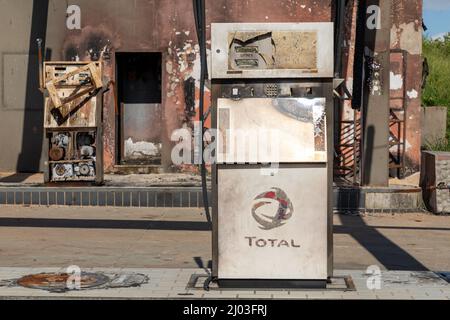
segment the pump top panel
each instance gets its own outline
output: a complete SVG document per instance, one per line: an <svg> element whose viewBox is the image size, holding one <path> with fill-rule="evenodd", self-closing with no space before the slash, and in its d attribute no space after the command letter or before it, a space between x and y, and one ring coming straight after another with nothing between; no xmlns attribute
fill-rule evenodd
<svg viewBox="0 0 450 320"><path fill-rule="evenodd" d="M218 79L225 78L333 78L333 23L212 23L212 63L215 67L212 71L212 78Z"/></svg>

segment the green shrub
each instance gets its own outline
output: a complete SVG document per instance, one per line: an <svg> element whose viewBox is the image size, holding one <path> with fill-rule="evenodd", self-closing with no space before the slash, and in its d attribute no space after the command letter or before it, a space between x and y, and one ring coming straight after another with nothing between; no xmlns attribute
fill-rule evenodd
<svg viewBox="0 0 450 320"><path fill-rule="evenodd" d="M422 94L423 104L426 106L446 106L450 107L450 37L448 34L444 40L438 40L424 39L423 52L428 61L430 71L425 88Z"/></svg>
<svg viewBox="0 0 450 320"><path fill-rule="evenodd" d="M448 142L450 135L450 34L444 37L444 40L432 40L428 38L424 38L423 45L423 55L427 58L429 67L429 75L427 79L425 88L422 92L422 102L424 106L445 106L448 108L447 127L447 139L444 141L434 141L428 145L433 149L441 149L433 151L450 151L450 146Z"/></svg>
<svg viewBox="0 0 450 320"><path fill-rule="evenodd" d="M437 151L435 152L444 151L450 151L450 149L449 140L446 138L439 138L441 139L436 139L432 141L426 141L424 145L424 149L430 151Z"/></svg>

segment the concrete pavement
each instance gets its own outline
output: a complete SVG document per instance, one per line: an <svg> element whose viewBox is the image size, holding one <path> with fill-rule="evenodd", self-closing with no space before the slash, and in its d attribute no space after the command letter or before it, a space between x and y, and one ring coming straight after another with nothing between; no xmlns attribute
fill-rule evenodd
<svg viewBox="0 0 450 320"><path fill-rule="evenodd" d="M197 287L192 288L188 284L194 274L206 276L205 270L201 269L181 268L132 268L118 269L96 268L83 270L89 272L102 272L108 274L127 274L134 273L145 274L148 278L148 282L138 287L105 289L74 290L63 293L53 293L39 289L32 289L14 285L7 287L0 285L0 299L156 299L256 299L329 300L341 299L386 300L450 300L450 284L432 272L382 271L379 277L379 286L372 286L375 284L365 272L356 270L335 270L336 282L339 277L350 276L354 284L355 290L350 290L330 288L321 290L224 290L212 288L209 292ZM52 268L0 268L0 281L43 272L64 272L64 269Z"/></svg>
<svg viewBox="0 0 450 320"><path fill-rule="evenodd" d="M30 207L26 208L2 206L0 210L0 267L62 267L75 264L87 268L93 267L130 268L197 268L201 262L206 266L211 259L211 235L201 209L167 208L89 208L68 207L54 208ZM398 270L429 270L450 271L450 217L419 214L365 216L367 217L334 215L334 260L336 269L356 269L363 270L372 265L378 265L381 269Z"/></svg>
<svg viewBox="0 0 450 320"><path fill-rule="evenodd" d="M450 272L450 217L429 215L421 213L398 215L356 216L334 215L334 240L335 276L351 276L357 291L334 290L292 291L215 290L207 291L186 288L192 274L205 275L211 264L211 234L201 209L165 208L139 208L15 207L1 206L0 211L0 281L17 278L24 275L53 271L64 271L68 266L77 265L83 270L94 270L106 272L139 272L151 278L148 283L136 288L100 289L77 291L57 295L42 290L0 286L0 298L30 297L35 298L65 298L206 298L232 298L353 299L448 299L450 285L437 272ZM368 277L367 270L369 266L381 269L381 289L370 290L367 285Z"/></svg>

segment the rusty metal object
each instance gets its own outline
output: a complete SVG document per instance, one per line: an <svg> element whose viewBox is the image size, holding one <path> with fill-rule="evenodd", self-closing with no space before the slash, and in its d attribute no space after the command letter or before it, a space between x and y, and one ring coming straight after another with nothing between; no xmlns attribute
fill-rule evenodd
<svg viewBox="0 0 450 320"><path fill-rule="evenodd" d="M60 147L52 147L49 151L49 156L51 160L56 161L62 160L64 156L64 149Z"/></svg>
<svg viewBox="0 0 450 320"><path fill-rule="evenodd" d="M108 275L102 272L89 273L87 272L82 272L80 276L80 286L77 288L72 288L67 284L73 284L73 280L69 277L75 277L75 275L64 273L43 273L23 276L21 279L12 279L0 281L0 287L10 287L21 286L27 288L45 290L54 293L60 293L72 290L104 289L107 288L122 288L137 287L149 282L149 277L143 274L135 273L111 274Z"/></svg>
<svg viewBox="0 0 450 320"><path fill-rule="evenodd" d="M69 290L68 283L73 275L65 273L42 273L40 274L28 275L21 278L17 280L17 284L26 288L46 290L54 292L61 292ZM109 277L103 274L99 273L81 273L80 278L80 289L86 289L90 288L97 287L104 285L110 281Z"/></svg>
<svg viewBox="0 0 450 320"><path fill-rule="evenodd" d="M43 60L42 47L43 39L39 38L37 39L36 39L38 47L38 54L39 72L39 89L42 91L44 87L44 83L43 64Z"/></svg>
<svg viewBox="0 0 450 320"><path fill-rule="evenodd" d="M103 180L103 153L96 153L95 150L102 150L102 132L103 94L107 87L104 82L102 68L103 62L50 61L44 63L45 73L45 87L46 91L45 98L44 123L45 135L51 139L46 146L49 161L46 162L44 173L44 182L82 181L101 184ZM94 137L88 141L79 141L79 137L87 136Z"/></svg>

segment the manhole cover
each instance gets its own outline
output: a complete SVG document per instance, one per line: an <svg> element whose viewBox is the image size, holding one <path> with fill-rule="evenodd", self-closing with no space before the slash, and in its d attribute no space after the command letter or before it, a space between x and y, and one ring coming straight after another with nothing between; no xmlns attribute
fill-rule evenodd
<svg viewBox="0 0 450 320"><path fill-rule="evenodd" d="M68 283L72 283L71 279L68 278L74 275L64 273L40 273L42 274L28 275L23 277L17 280L17 284L27 288L38 289L56 292L61 292L69 290ZM93 273L81 273L80 280L80 287L77 289L87 289L104 285L110 281L109 277L103 274Z"/></svg>

